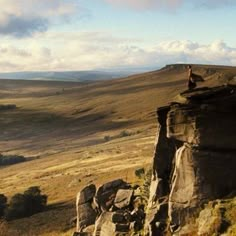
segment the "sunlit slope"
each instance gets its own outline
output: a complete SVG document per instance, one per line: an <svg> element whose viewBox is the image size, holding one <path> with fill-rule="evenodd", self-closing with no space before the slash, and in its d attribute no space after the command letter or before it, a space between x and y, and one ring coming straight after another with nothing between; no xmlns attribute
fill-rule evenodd
<svg viewBox="0 0 236 236"><path fill-rule="evenodd" d="M18 192L23 192L28 186L37 185L49 196L49 204L65 202L65 206L57 210L58 220L55 224L53 230L61 230L61 218L70 208L66 207L74 199L77 192L82 186L92 182L99 184L115 178L124 178L131 182L135 181L134 170L139 167L148 167L152 160L157 123L155 111L157 107L162 106L174 100L176 95L187 88L187 74L185 65L171 65L160 70L128 77L122 79L88 83L4 80L0 80L0 104L15 104L18 108L10 110L0 110L0 152L4 154L12 154L23 155L29 158L28 162L0 168L0 191L9 197ZM192 67L194 73L201 74L206 81L197 85L201 86L212 86L235 82L236 67L208 66L196 66ZM48 211L39 215L47 218L52 213ZM44 229L50 231L50 227L46 225ZM29 222L35 227L34 222Z"/></svg>

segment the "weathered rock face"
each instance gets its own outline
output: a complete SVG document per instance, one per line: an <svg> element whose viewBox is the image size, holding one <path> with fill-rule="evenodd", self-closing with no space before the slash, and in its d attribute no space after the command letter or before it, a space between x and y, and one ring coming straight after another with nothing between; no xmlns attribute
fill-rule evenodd
<svg viewBox="0 0 236 236"><path fill-rule="evenodd" d="M157 138L156 149L153 164L153 179L150 190L150 197L146 221L146 231L151 235L163 235L163 230L166 220L169 219L172 232L184 226L188 220L188 218L198 214L200 206L207 201L223 197L230 193L236 189L236 172L234 168L236 165L236 148L235 144L236 136L236 86L225 86L211 89L197 89L182 93L182 97L185 102L178 103L174 103L169 106L158 109L158 119L160 126ZM167 203L167 207L163 208L163 203Z"/></svg>

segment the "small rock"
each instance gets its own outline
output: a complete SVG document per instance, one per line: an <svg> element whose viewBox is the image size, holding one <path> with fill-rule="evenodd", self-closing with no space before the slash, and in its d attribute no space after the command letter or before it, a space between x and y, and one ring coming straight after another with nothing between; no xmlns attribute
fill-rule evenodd
<svg viewBox="0 0 236 236"><path fill-rule="evenodd" d="M75 232L71 235L74 236L91 236L92 234L84 232Z"/></svg>
<svg viewBox="0 0 236 236"><path fill-rule="evenodd" d="M130 226L130 224L116 224L115 227L115 231L118 232L129 232Z"/></svg>
<svg viewBox="0 0 236 236"><path fill-rule="evenodd" d="M114 214L113 212L112 218L112 222L115 223L125 223L126 222L126 218L125 218L124 214L115 212Z"/></svg>

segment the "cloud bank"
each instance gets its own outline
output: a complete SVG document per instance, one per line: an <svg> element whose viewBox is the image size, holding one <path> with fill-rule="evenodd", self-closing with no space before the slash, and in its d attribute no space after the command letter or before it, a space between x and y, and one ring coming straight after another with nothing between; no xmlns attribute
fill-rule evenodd
<svg viewBox="0 0 236 236"><path fill-rule="evenodd" d="M123 68L137 68L148 67L157 68L165 66L166 64L179 63L194 63L209 64L236 65L236 48L231 47L222 41L215 41L209 44L201 44L187 40L167 41L160 42L150 46L141 46L140 41L133 38L128 38L116 37L107 33L101 32L79 33L74 32L66 35L59 33L47 32L44 37L44 40L49 43L50 47L46 47L40 42L38 42L37 37L25 41L26 46L22 47L11 46L15 43L7 44L0 44L0 71L45 70L86 70L106 68L108 69Z"/></svg>

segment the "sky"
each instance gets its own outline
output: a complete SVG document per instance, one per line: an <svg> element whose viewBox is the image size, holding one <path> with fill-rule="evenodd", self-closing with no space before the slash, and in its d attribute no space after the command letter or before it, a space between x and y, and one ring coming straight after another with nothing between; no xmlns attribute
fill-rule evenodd
<svg viewBox="0 0 236 236"><path fill-rule="evenodd" d="M180 63L196 63L205 64L236 65L236 32L235 28L236 16L236 0L230 0L0 0L0 72L31 71L57 71L80 70L133 70L143 68L160 68L167 64Z"/></svg>

